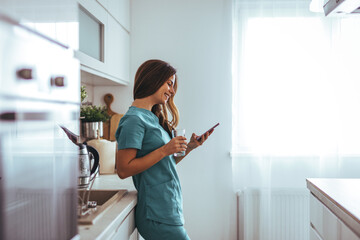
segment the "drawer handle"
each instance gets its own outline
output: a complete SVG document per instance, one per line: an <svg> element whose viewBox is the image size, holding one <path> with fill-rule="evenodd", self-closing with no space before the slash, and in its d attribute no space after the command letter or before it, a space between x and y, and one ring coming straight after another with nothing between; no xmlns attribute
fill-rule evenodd
<svg viewBox="0 0 360 240"><path fill-rule="evenodd" d="M25 80L29 80L33 79L33 69L29 68L21 68L23 69L19 69L16 73L18 78L21 79Z"/></svg>
<svg viewBox="0 0 360 240"><path fill-rule="evenodd" d="M50 81L51 81L51 86L62 87L66 86L65 85L65 77L63 76L55 76L57 77L52 77Z"/></svg>

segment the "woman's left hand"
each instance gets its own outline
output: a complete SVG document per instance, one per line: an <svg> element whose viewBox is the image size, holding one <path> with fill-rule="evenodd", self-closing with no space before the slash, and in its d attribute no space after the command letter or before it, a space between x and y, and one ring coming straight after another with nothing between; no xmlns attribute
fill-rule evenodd
<svg viewBox="0 0 360 240"><path fill-rule="evenodd" d="M207 133L203 135L199 141L197 141L198 136L194 133L193 133L189 142L188 145L187 144L189 150L192 150L198 147L199 146L200 146L204 143L214 130L213 128L210 132L205 132Z"/></svg>

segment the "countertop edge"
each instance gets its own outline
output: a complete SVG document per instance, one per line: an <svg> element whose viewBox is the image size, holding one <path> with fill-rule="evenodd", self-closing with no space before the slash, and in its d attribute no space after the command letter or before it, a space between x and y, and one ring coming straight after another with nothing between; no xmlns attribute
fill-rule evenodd
<svg viewBox="0 0 360 240"><path fill-rule="evenodd" d="M317 198L332 212L346 225L358 236L360 237L360 220L356 218L353 214L346 209L329 195L318 187L315 183L312 182L312 179L306 179L307 185L307 187L313 195Z"/></svg>

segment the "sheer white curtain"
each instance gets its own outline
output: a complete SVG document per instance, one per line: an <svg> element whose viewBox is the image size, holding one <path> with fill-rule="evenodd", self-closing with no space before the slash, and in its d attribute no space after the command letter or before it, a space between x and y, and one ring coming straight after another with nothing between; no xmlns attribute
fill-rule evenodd
<svg viewBox="0 0 360 240"><path fill-rule="evenodd" d="M310 0L234 0L233 34L233 145L232 150L234 185L236 190L242 190L246 188L268 189L279 188L306 188L306 178L323 177L349 178L360 177L360 43L360 18L355 16L347 17L325 18L323 14L309 12ZM265 229L263 233L259 233L259 239L269 239L268 214L269 203L265 201L258 214L263 218L261 223Z"/></svg>

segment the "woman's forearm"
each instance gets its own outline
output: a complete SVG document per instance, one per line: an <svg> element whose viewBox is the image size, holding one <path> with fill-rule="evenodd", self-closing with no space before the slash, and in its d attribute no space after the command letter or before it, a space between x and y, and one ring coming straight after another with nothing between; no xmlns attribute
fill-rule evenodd
<svg viewBox="0 0 360 240"><path fill-rule="evenodd" d="M137 174L148 169L149 168L154 165L162 159L167 156L165 152L163 147L161 147L157 149L142 157L138 158L134 157L134 158L128 161L124 161L119 155L121 154L121 149L118 153L117 161L116 163L117 169L117 173L120 178L123 179ZM135 154L136 156L136 151Z"/></svg>
<svg viewBox="0 0 360 240"><path fill-rule="evenodd" d="M137 174L142 172L154 165L162 159L167 156L176 152L183 151L187 150L186 146L186 138L182 136L179 136L172 139L168 143L157 149L149 153L142 157L138 158L136 156L138 150L134 148L130 148L119 150L118 151L116 162L118 176L123 179Z"/></svg>

